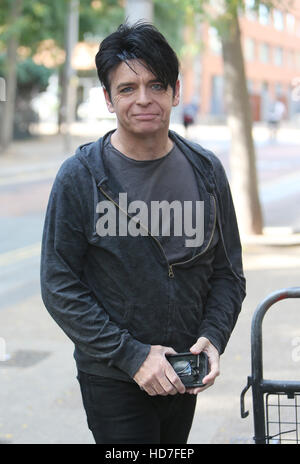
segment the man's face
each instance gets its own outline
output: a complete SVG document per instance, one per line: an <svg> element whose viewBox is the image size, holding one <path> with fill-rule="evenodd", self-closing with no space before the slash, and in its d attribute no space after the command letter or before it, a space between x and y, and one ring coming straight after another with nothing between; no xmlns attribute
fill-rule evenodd
<svg viewBox="0 0 300 464"><path fill-rule="evenodd" d="M168 131L171 110L173 106L177 106L179 102L179 81L177 81L175 95L169 84L166 90L157 79L146 67L136 60L131 60L129 62L130 68L126 63L122 63L111 73L110 82L111 98L109 97L108 92L104 90L106 100L109 111L116 114L119 126L129 135L149 135L163 131Z"/></svg>

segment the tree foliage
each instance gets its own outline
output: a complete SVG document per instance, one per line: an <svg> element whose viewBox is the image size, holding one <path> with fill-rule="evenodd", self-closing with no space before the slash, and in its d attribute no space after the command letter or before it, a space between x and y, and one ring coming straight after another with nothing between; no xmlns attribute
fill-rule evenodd
<svg viewBox="0 0 300 464"><path fill-rule="evenodd" d="M180 56L183 45L182 37L183 33L183 29L185 25L185 16L186 12L185 7L183 2L176 3L176 5L168 2L159 0L155 0L154 5L154 23L159 30L163 32L168 41L172 47Z"/></svg>
<svg viewBox="0 0 300 464"><path fill-rule="evenodd" d="M32 88L37 92L44 91L48 84L49 78L52 73L52 71L44 66L38 65L30 58L27 58L17 63L17 76L18 88L23 94L27 90L31 92ZM4 73L4 57L3 54L0 58L0 75Z"/></svg>
<svg viewBox="0 0 300 464"><path fill-rule="evenodd" d="M124 9L120 0L110 0L100 1L95 0L95 2L88 0L80 0L80 40L82 40L89 35L92 37L103 38L114 31L125 19L125 14Z"/></svg>
<svg viewBox="0 0 300 464"><path fill-rule="evenodd" d="M52 1L54 0L24 0L22 16L18 21L13 24L8 23L9 14L10 0L1 0L0 17L0 50L3 50L9 37L15 34L19 35L19 42L22 46L29 47L31 54L35 53L41 41L51 38L55 40L57 46L63 48L64 44L65 22L66 20L68 0ZM80 0L80 7L79 39L83 40L87 34L94 35L102 37L113 31L124 19L124 10L121 5L119 0Z"/></svg>

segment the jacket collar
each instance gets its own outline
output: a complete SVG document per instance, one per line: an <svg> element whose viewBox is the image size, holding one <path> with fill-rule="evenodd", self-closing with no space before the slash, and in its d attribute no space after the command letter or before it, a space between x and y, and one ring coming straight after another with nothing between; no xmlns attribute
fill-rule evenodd
<svg viewBox="0 0 300 464"><path fill-rule="evenodd" d="M189 160L201 176L209 192L213 191L215 187L214 177L212 176L213 168L210 152L199 145L185 139L175 132L170 130L169 132L169 136ZM105 141L116 129L110 131L96 141L84 144L79 146L76 152L76 155L89 171L92 177L94 177L98 187L107 181L108 177L103 155L103 148Z"/></svg>
<svg viewBox="0 0 300 464"><path fill-rule="evenodd" d="M100 137L97 141L84 144L78 147L75 154L86 168L88 169L91 175L96 181L98 187L102 185L108 178L103 155L102 157L104 144L105 140L116 130L112 130L107 133L102 137Z"/></svg>

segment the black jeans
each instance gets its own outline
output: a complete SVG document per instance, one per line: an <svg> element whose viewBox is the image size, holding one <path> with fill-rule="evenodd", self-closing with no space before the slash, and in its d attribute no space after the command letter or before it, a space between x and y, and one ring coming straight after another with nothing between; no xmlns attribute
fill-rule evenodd
<svg viewBox="0 0 300 464"><path fill-rule="evenodd" d="M161 443L170 444L186 444L194 416L197 396L188 394L180 394L164 396L151 396L141 390L137 384L103 377L96 375L92 375L79 371L77 377L80 384L84 407L86 412L88 425L93 434L96 444L157 444Z"/></svg>

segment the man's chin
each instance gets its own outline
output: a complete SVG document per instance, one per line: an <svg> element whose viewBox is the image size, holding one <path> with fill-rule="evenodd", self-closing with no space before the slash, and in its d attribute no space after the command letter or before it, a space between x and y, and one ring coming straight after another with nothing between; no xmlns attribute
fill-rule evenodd
<svg viewBox="0 0 300 464"><path fill-rule="evenodd" d="M161 133L168 130L168 125L155 124L144 121L144 122L135 125L132 131L134 133L133 134L142 136L153 135Z"/></svg>

